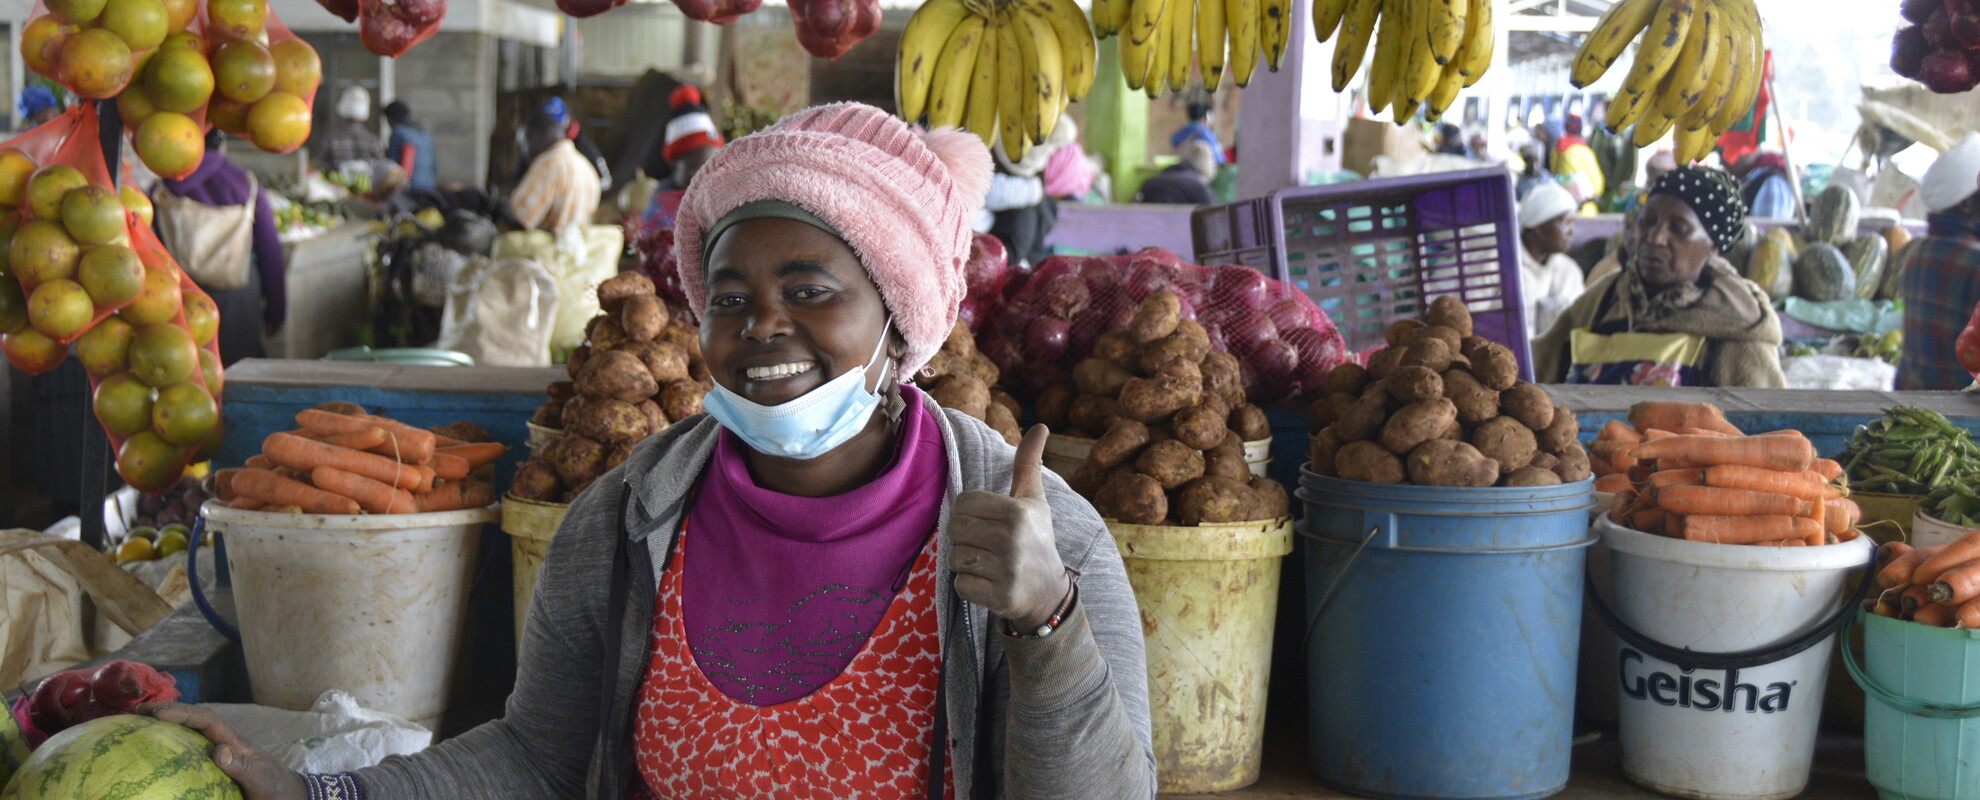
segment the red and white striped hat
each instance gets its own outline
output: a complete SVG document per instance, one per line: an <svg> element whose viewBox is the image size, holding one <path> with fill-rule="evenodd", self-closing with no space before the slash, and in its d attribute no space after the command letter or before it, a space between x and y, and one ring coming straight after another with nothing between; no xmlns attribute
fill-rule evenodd
<svg viewBox="0 0 1980 800"><path fill-rule="evenodd" d="M721 147L724 143L721 133L704 107L701 93L695 86L683 85L671 92L669 104L674 113L664 129L663 158L670 163L689 152L704 147Z"/></svg>

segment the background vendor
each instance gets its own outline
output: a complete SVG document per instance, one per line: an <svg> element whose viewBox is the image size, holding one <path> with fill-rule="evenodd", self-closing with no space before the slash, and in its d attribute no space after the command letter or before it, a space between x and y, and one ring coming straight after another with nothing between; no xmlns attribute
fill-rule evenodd
<svg viewBox="0 0 1980 800"><path fill-rule="evenodd" d="M1971 133L1957 146L1943 154L1923 178L1920 197L1930 212L1928 235L1920 239L1905 262L1900 293L1904 306L1904 356L1898 367L1897 390L1960 390L1972 383L1972 378L1960 365L1954 350L1956 339L1980 301L1980 133Z"/></svg>
<svg viewBox="0 0 1980 800"><path fill-rule="evenodd" d="M1528 338L1536 338L1550 329L1558 315L1585 292L1584 278L1579 266L1567 253L1573 241L1577 203L1567 189L1551 181L1539 185L1519 203L1521 290Z"/></svg>
<svg viewBox="0 0 1980 800"><path fill-rule="evenodd" d="M1763 289L1743 278L1721 257L1741 236L1745 213L1732 177L1716 170L1688 165L1660 176L1630 226L1623 269L1594 283L1532 347L1539 382L1675 386L1780 387L1785 383L1779 360L1781 326Z"/></svg>

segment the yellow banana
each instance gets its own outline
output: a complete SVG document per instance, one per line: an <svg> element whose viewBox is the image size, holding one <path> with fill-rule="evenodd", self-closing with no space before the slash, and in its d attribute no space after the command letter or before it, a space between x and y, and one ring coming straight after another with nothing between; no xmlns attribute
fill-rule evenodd
<svg viewBox="0 0 1980 800"><path fill-rule="evenodd" d="M1570 82L1576 88L1586 87L1602 77L1640 32L1649 26L1662 0L1618 0L1602 16L1577 52L1571 69Z"/></svg>
<svg viewBox="0 0 1980 800"><path fill-rule="evenodd" d="M1184 91L1188 86L1190 69L1193 64L1196 0L1171 0L1169 9L1171 16L1164 24L1169 27L1170 41L1168 72L1168 86L1175 91Z"/></svg>
<svg viewBox="0 0 1980 800"><path fill-rule="evenodd" d="M1152 56L1144 88L1151 99L1159 96L1167 87L1169 68L1173 47L1173 36L1166 26L1172 18L1166 14L1161 19L1157 34L1152 41L1151 52ZM1169 5L1172 11L1174 5L1187 0L1170 0Z"/></svg>
<svg viewBox="0 0 1980 800"><path fill-rule="evenodd" d="M1127 25L1132 6L1130 0L1112 0L1108 10L1110 15L1108 26L1111 31L1116 34L1125 29Z"/></svg>
<svg viewBox="0 0 1980 800"><path fill-rule="evenodd" d="M1400 126L1412 121L1423 104L1413 99L1405 101L1401 107L1392 109L1392 113L1395 124Z"/></svg>
<svg viewBox="0 0 1980 800"><path fill-rule="evenodd" d="M1401 78L1406 97L1415 105L1421 106L1434 89L1441 74L1438 61L1435 57L1430 29L1433 6L1442 0L1405 0L1414 25L1408 31L1412 33L1410 44L1403 57Z"/></svg>
<svg viewBox="0 0 1980 800"><path fill-rule="evenodd" d="M1028 132L1034 142L1043 142L1056 125L1065 90L1066 74L1060 41L1042 11L1030 5L1020 5L1011 11L1023 24L1018 27L1020 45L1031 73L1028 99L1026 103Z"/></svg>
<svg viewBox="0 0 1980 800"><path fill-rule="evenodd" d="M1260 45L1260 13L1257 0L1223 0L1225 7L1225 21L1230 46L1226 65L1232 73L1234 83L1240 87L1247 86L1256 68ZM1356 0L1360 2L1376 3L1380 0Z"/></svg>
<svg viewBox="0 0 1980 800"><path fill-rule="evenodd" d="M1645 114L1637 123L1633 135L1633 140L1637 148L1647 148L1661 140L1675 127L1675 120L1656 113Z"/></svg>
<svg viewBox="0 0 1980 800"><path fill-rule="evenodd" d="M994 16L987 19L971 76L965 128L979 136L987 147L993 145L998 134L999 74L1001 48L999 42L1000 21Z"/></svg>
<svg viewBox="0 0 1980 800"><path fill-rule="evenodd" d="M1065 65L1064 78L1065 94L1071 99L1084 98L1095 82L1097 41L1084 13L1070 0L1024 0L1025 5L1042 13L1054 31Z"/></svg>
<svg viewBox="0 0 1980 800"><path fill-rule="evenodd" d="M1405 30L1410 26L1403 14L1402 0L1382 0L1374 61L1370 70L1367 94L1370 114L1378 114L1394 99L1400 105L1402 92L1396 90L1396 77L1402 52L1406 44Z"/></svg>
<svg viewBox="0 0 1980 800"><path fill-rule="evenodd" d="M1739 72L1738 68L1743 57L1739 49L1741 42L1740 27L1723 5L1718 10L1718 32L1719 50L1707 76L1704 91L1696 103L1680 117L1680 124L1686 132L1704 127L1723 108L1731 93L1734 79Z"/></svg>
<svg viewBox="0 0 1980 800"><path fill-rule="evenodd" d="M1696 18L1694 0L1665 0L1650 27L1639 43L1637 53L1629 75L1624 84L1624 90L1637 92L1650 99L1651 108L1644 111L1653 111L1659 89L1677 62Z"/></svg>
<svg viewBox="0 0 1980 800"><path fill-rule="evenodd" d="M1132 4L1128 17L1128 23L1122 30L1119 45L1123 72L1129 89L1142 89L1151 77L1159 78L1163 73L1154 72L1153 68L1157 47L1163 37L1157 36L1164 10L1169 0L1125 0ZM1145 23L1148 29L1145 33L1139 29Z"/></svg>
<svg viewBox="0 0 1980 800"><path fill-rule="evenodd" d="M1260 37L1269 70L1276 72L1280 69L1287 51L1291 29L1292 0L1260 0Z"/></svg>
<svg viewBox="0 0 1980 800"><path fill-rule="evenodd" d="M1654 100L1648 98L1642 93L1625 88L1610 100L1606 123L1607 129L1612 133L1617 133L1631 127L1654 104Z"/></svg>
<svg viewBox="0 0 1980 800"><path fill-rule="evenodd" d="M1021 160L1029 147L1027 107L1035 114L1036 108L1035 96L1031 92L1030 71L1034 65L1023 58L1023 50L1018 41L1020 22L1007 12L1001 14L998 36L1000 70L997 79L998 132L1006 155L1013 161ZM1031 104L1027 106L1027 98L1031 98Z"/></svg>
<svg viewBox="0 0 1980 800"><path fill-rule="evenodd" d="M1357 2L1357 0L1312 0L1313 22L1317 40L1324 43L1334 35L1349 11Z"/></svg>
<svg viewBox="0 0 1980 800"><path fill-rule="evenodd" d="M1458 68L1463 78L1463 87L1468 88L1476 84L1490 67L1496 46L1496 35L1493 19L1493 0L1470 0L1467 16L1465 42L1461 47L1457 62Z"/></svg>
<svg viewBox="0 0 1980 800"><path fill-rule="evenodd" d="M1449 109L1463 87L1464 76L1454 63L1444 67L1439 79L1425 104L1429 120L1434 122L1440 120Z"/></svg>
<svg viewBox="0 0 1980 800"><path fill-rule="evenodd" d="M1125 0L1094 0L1091 4L1091 29L1098 39L1105 39L1117 33L1118 29L1111 25L1114 18L1114 6L1125 2Z"/></svg>
<svg viewBox="0 0 1980 800"><path fill-rule="evenodd" d="M1679 164L1688 164L1701 160L1711 152L1715 139L1711 134L1708 127L1701 125L1695 129L1686 128L1693 118L1694 114L1687 114L1678 124L1676 138L1676 155Z"/></svg>
<svg viewBox="0 0 1980 800"><path fill-rule="evenodd" d="M1668 90L1659 95L1656 111L1671 119L1678 119L1697 104L1708 87L1713 69L1718 62L1720 41L1720 14L1708 0L1697 13L1686 43L1676 63L1667 77Z"/></svg>
<svg viewBox="0 0 1980 800"><path fill-rule="evenodd" d="M1225 65L1226 20L1223 0L1198 0L1196 15L1197 58L1205 89L1215 92L1221 84Z"/></svg>
<svg viewBox="0 0 1980 800"><path fill-rule="evenodd" d="M1466 39L1468 13L1471 5L1470 0L1430 0L1423 10L1427 18L1429 43L1430 49L1438 65L1448 65L1456 56L1459 49Z"/></svg>
<svg viewBox="0 0 1980 800"><path fill-rule="evenodd" d="M1149 44L1162 29L1161 24L1164 16L1167 12L1168 0L1133 0L1128 19L1128 23L1124 30L1126 38L1137 46Z"/></svg>
<svg viewBox="0 0 1980 800"><path fill-rule="evenodd" d="M896 75L896 105L901 117L911 122L918 121L926 107L939 56L960 23L973 16L960 0L929 0L916 10L903 31L899 45Z"/></svg>
<svg viewBox="0 0 1980 800"><path fill-rule="evenodd" d="M1381 12L1382 4L1380 0L1356 0L1339 25L1339 39L1335 44L1332 66L1332 85L1335 92L1340 93L1346 90L1363 63L1369 41L1373 38L1378 17Z"/></svg>
<svg viewBox="0 0 1980 800"><path fill-rule="evenodd" d="M977 63L979 49L984 39L985 19L972 14L958 26L938 56L934 72L935 81L928 93L927 114L930 127L958 127L964 124L974 67Z"/></svg>
<svg viewBox="0 0 1980 800"><path fill-rule="evenodd" d="M1742 59L1726 104L1707 126L1715 137L1723 134L1745 119L1759 93L1765 64L1765 44L1757 10L1749 0L1732 0L1726 4L1734 13L1728 16L1739 21L1744 31L1744 38L1740 48Z"/></svg>

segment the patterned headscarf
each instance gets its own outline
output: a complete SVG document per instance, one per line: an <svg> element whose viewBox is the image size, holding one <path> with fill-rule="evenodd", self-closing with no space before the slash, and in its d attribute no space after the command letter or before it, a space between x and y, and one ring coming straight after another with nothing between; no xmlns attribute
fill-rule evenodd
<svg viewBox="0 0 1980 800"><path fill-rule="evenodd" d="M1731 176L1720 170L1688 165L1662 174L1651 188L1650 195L1666 194L1676 197L1690 206L1712 239L1720 253L1728 252L1741 237L1747 209L1740 197L1738 184Z"/></svg>

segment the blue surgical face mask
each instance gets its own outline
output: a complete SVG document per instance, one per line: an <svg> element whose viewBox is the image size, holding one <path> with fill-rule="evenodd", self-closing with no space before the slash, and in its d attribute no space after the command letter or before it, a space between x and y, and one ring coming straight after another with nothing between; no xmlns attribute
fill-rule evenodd
<svg viewBox="0 0 1980 800"><path fill-rule="evenodd" d="M891 316L868 363L850 371L792 400L776 406L764 406L742 397L717 382L703 400L704 410L756 451L769 455L799 460L814 459L851 439L863 429L882 399L881 392L866 389L867 372L883 351L891 325Z"/></svg>

